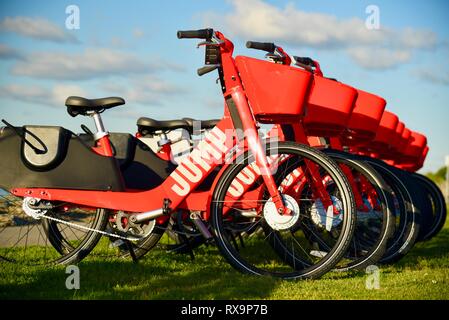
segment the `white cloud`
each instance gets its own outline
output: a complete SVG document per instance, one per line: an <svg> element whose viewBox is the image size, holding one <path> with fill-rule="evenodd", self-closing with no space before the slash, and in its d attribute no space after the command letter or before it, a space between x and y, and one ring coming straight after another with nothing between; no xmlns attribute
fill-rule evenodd
<svg viewBox="0 0 449 320"><path fill-rule="evenodd" d="M172 97L178 94L184 94L186 90L157 77L153 76L146 76L136 75L129 78L126 83L121 83L113 80L103 81L96 85L88 85L80 86L69 83L59 83L49 87L31 84L32 85L14 84L0 86L0 99L10 99L42 105L50 107L63 107L67 96L80 96L88 98L98 98L110 96L120 96L124 98L127 104L134 105L141 104L149 107L157 105L161 106L168 97Z"/></svg>
<svg viewBox="0 0 449 320"><path fill-rule="evenodd" d="M392 41L397 40L397 45L403 47L413 49L432 48L436 46L438 42L437 37L435 33L429 30L418 30L410 28L406 28L400 32L397 32L398 37L392 37Z"/></svg>
<svg viewBox="0 0 449 320"><path fill-rule="evenodd" d="M62 79L75 80L90 79L102 76L121 75L147 73L162 68L161 66L143 61L133 54L107 49L97 48L95 49L86 49L83 53L44 52L27 55L24 59L13 66L12 73L16 75L52 79Z"/></svg>
<svg viewBox="0 0 449 320"><path fill-rule="evenodd" d="M16 63L11 69L11 73L15 75L58 80L82 80L108 76L128 76L134 74L147 74L155 71L166 70L181 72L185 70L183 66L167 61L162 60L156 57L148 57L144 60L131 53L114 49L104 48L88 48L80 53L52 52L37 52L29 54L21 54L21 60ZM1 46L0 48L0 59L1 57Z"/></svg>
<svg viewBox="0 0 449 320"><path fill-rule="evenodd" d="M347 51L357 64L365 68L376 69L390 68L398 64L409 61L414 50L432 48L437 45L437 35L432 31L407 28L403 30L397 30L381 26L380 30L368 30L363 19L355 17L347 19L340 19L333 15L302 11L298 9L291 3L282 8L277 7L261 0L230 0L233 10L224 16L214 13L202 14L207 25L219 26L229 30L231 36L237 36L245 40L271 41L279 44L330 50L343 49ZM375 50L379 58L371 60L374 56L369 53ZM385 57L391 53L391 63ZM368 63L372 61L372 66Z"/></svg>
<svg viewBox="0 0 449 320"><path fill-rule="evenodd" d="M144 37L145 34L143 30L139 28L135 28L133 31L133 36L136 38L140 38Z"/></svg>
<svg viewBox="0 0 449 320"><path fill-rule="evenodd" d="M22 58L22 54L17 51L17 50L6 45L0 43L0 59L20 59Z"/></svg>
<svg viewBox="0 0 449 320"><path fill-rule="evenodd" d="M15 84L11 85L0 86L0 98L12 99L15 100L44 105L50 107L63 107L66 99L68 96L73 95L85 96L86 92L81 87L74 85L68 85L60 84L56 85L50 89L41 86L31 85L20 85Z"/></svg>
<svg viewBox="0 0 449 320"><path fill-rule="evenodd" d="M380 48L370 47L356 47L347 49L348 54L354 59L357 64L367 69L384 69L393 68L400 64L404 63L410 60L411 56L411 52L407 50L393 49Z"/></svg>
<svg viewBox="0 0 449 320"><path fill-rule="evenodd" d="M84 89L76 85L58 84L53 87L50 94L50 98L53 104L57 106L64 106L65 104L65 100L70 96L79 96L84 97L88 96L88 95Z"/></svg>
<svg viewBox="0 0 449 320"><path fill-rule="evenodd" d="M46 100L48 102L49 95L48 92L45 88L38 86L32 86L18 85L12 84L14 85L8 85L0 87L0 97L5 98L28 102L45 103Z"/></svg>
<svg viewBox="0 0 449 320"><path fill-rule="evenodd" d="M125 86L116 82L108 82L102 84L101 89L106 93L112 95L118 95L124 98L128 102L132 104L144 104L149 106L154 105L161 105L166 97L178 94L183 94L187 91L177 86L155 76L137 76L137 75L127 81L128 86Z"/></svg>
<svg viewBox="0 0 449 320"><path fill-rule="evenodd" d="M436 70L432 67L428 68L430 69L421 69L416 71L415 74L421 79L436 84L449 85L449 71L440 71Z"/></svg>
<svg viewBox="0 0 449 320"><path fill-rule="evenodd" d="M310 13L302 11L296 9L293 4L288 4L282 9L259 0L235 1L231 1L235 11L230 13L225 16L226 27L230 29L233 33L244 38L252 37L256 40L286 41L296 45L318 47L344 47L349 43L368 44L380 40L386 36L384 31L377 32L372 32L366 29L364 23L361 19L355 18L344 20L339 20L335 16L318 13Z"/></svg>
<svg viewBox="0 0 449 320"><path fill-rule="evenodd" d="M78 42L77 38L62 28L47 20L42 18L36 18L20 16L15 17L6 17L0 21L0 31L4 31L13 32L28 37L42 40L46 40L56 42L70 42L74 43Z"/></svg>

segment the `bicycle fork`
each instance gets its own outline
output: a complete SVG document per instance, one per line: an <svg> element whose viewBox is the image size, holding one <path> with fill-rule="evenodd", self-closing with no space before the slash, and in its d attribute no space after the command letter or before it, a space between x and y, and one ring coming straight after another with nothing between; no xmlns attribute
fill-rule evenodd
<svg viewBox="0 0 449 320"><path fill-rule="evenodd" d="M279 214L291 214L290 210L286 207L272 175L268 161L260 140L256 125L244 92L241 87L237 86L229 90L234 103L240 116L240 118L247 141L247 145L254 156L256 164L259 168L263 179L269 193L273 202L274 203Z"/></svg>

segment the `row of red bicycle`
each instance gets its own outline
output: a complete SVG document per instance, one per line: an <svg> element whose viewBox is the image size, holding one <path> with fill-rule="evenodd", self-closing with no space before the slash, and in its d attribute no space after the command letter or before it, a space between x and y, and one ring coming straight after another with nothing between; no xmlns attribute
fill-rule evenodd
<svg viewBox="0 0 449 320"><path fill-rule="evenodd" d="M137 119L137 134L107 132L101 117L101 112L126 103L121 97L90 99L72 96L65 101L70 116L88 116L94 120L95 132L83 125L83 133L76 134L62 127L26 125L18 127L3 120L6 126L0 131L0 148L3 158L0 164L0 187L6 190L0 210L0 260L6 263L46 264L51 263L77 263L94 251L137 260L155 248L193 256L197 246L214 244L229 263L241 272L290 279L317 278L329 271L362 270L371 264L395 262L408 253L416 241L429 240L441 230L446 217L446 205L437 185L416 172L422 167L429 149L425 136L406 127L395 114L385 110L386 102L383 98L324 76L318 62L310 58L291 55L275 44L247 41L247 47L267 52L264 59L233 55L234 44L217 30L203 29L177 32L178 38L203 39L199 46L205 46L205 66L197 70L200 76L217 69L224 100L224 113L222 119L197 121L190 118L162 121L144 117ZM263 133L260 124L267 124L270 131Z"/></svg>

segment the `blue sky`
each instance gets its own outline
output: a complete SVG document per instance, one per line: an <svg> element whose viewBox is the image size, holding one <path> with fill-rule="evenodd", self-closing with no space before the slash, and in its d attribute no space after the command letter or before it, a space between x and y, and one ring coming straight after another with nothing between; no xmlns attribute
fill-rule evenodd
<svg viewBox="0 0 449 320"><path fill-rule="evenodd" d="M135 132L135 121L140 115L162 119L188 116L203 119L220 117L222 113L222 99L219 87L215 83L215 73L199 78L195 71L203 62L203 51L195 49L195 41L177 40L176 33L177 29L200 28L208 26L219 29L234 41L236 53L263 58L263 54L244 48L245 40L274 41L292 54L315 57L319 61L326 75L331 76L351 85L383 96L388 102L387 108L398 115L410 129L425 133L429 140L430 152L423 171L434 170L443 165L444 156L449 153L449 105L449 23L449 1L305 1L262 0L230 1L70 1L0 1L0 116L17 125L32 124L60 125L77 132L81 123L91 124L87 118L71 118L65 111L64 102L65 96L83 94L89 97L123 96L128 104L105 113L104 121L110 131ZM363 26L367 15L364 8L372 4L378 6L380 13L380 30L368 30ZM73 4L80 8L80 30L65 29L66 7Z"/></svg>

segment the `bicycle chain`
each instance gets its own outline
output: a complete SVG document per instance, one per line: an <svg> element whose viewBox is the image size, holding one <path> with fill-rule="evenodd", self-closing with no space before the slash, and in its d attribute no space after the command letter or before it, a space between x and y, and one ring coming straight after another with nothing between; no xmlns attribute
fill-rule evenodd
<svg viewBox="0 0 449 320"><path fill-rule="evenodd" d="M139 238L127 237L101 230L99 230L92 228L80 225L60 219L54 217L48 216L44 213L39 215L40 218L44 218L64 224L76 228L99 233L103 235L129 241L138 241L150 235L153 230L153 229L148 232L140 237ZM175 230L171 229L171 231L177 234L178 234L186 236L196 236L201 235L201 233L197 233L199 234L184 232L179 230ZM166 228L161 228L167 231L168 227L167 226ZM155 227L160 228L159 226L155 226Z"/></svg>
<svg viewBox="0 0 449 320"><path fill-rule="evenodd" d="M103 235L109 236L129 241L138 241L142 238L137 238L125 237L117 234L111 233L101 230L99 230L92 228L84 226L78 225L77 224L53 217L47 216L43 214L39 216L41 217L61 223L77 228L95 232L99 233ZM143 236L141 237L143 238L147 236L152 232L151 231Z"/></svg>

